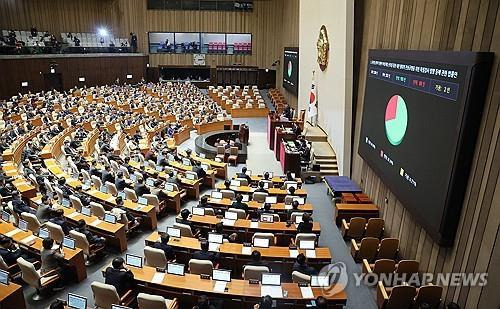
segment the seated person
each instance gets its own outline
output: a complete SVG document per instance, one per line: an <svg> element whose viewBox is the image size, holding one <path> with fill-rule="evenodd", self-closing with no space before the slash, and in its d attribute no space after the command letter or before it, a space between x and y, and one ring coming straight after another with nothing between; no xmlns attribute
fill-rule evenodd
<svg viewBox="0 0 500 309"><path fill-rule="evenodd" d="M292 209L288 209L287 211L287 215L290 220L291 218L291 214L295 212L300 212L299 208L298 210L299 204L300 203L296 200L294 200L291 205L292 205Z"/></svg>
<svg viewBox="0 0 500 309"><path fill-rule="evenodd" d="M126 182L124 178L123 172L121 171L117 173L117 176L115 180L115 186L118 191L123 191L127 186Z"/></svg>
<svg viewBox="0 0 500 309"><path fill-rule="evenodd" d="M263 208L257 210L257 215L259 219L261 214L273 214L274 212L275 211L271 209L271 204L269 203L264 203L264 204Z"/></svg>
<svg viewBox="0 0 500 309"><path fill-rule="evenodd" d="M224 186L223 190L233 190L230 188L231 184L230 186L230 182L229 180L225 180L224 182Z"/></svg>
<svg viewBox="0 0 500 309"><path fill-rule="evenodd" d="M200 198L200 201L197 207L206 208L206 207L210 208L210 205L208 203L208 197L209 196L205 195Z"/></svg>
<svg viewBox="0 0 500 309"><path fill-rule="evenodd" d="M150 189L144 184L144 180L141 176L140 178L138 178L136 183L134 186L134 190L137 196L139 197L145 194L150 194Z"/></svg>
<svg viewBox="0 0 500 309"><path fill-rule="evenodd" d="M289 187L287 191L288 191L288 195L290 196L294 196L295 195L295 191L296 191L295 187L291 186L293 187ZM283 187L283 189L286 189L286 187Z"/></svg>
<svg viewBox="0 0 500 309"><path fill-rule="evenodd" d="M62 250L62 246L57 246L59 247L53 249L54 244L54 240L51 238L46 238L42 240L42 247L40 255L41 255L41 267L40 272L42 276L50 271L58 269L61 265L65 264L64 259L64 254Z"/></svg>
<svg viewBox="0 0 500 309"><path fill-rule="evenodd" d="M171 170L168 174L169 176L166 181L168 183L176 184L178 183L178 179L173 170Z"/></svg>
<svg viewBox="0 0 500 309"><path fill-rule="evenodd" d="M268 263L262 261L261 259L261 255L260 251L256 250L253 250L251 254L251 261L244 265L247 266L264 266L268 267L271 272L271 269L268 264Z"/></svg>
<svg viewBox="0 0 500 309"><path fill-rule="evenodd" d="M41 204L38 205L36 212L36 216L40 223L44 223L50 219L52 210L52 207L50 203L49 199L47 195L42 195L41 200Z"/></svg>
<svg viewBox="0 0 500 309"><path fill-rule="evenodd" d="M158 179L157 178L154 182L154 187L152 187L150 188L151 194L155 195L158 197L159 201L163 201L167 199L168 198L168 194L162 189L160 188L162 185L162 181Z"/></svg>
<svg viewBox="0 0 500 309"><path fill-rule="evenodd" d="M241 172L236 174L236 177L239 178L247 179L247 180L250 185L251 181L251 177L245 173L247 173L247 167L243 167L241 171Z"/></svg>
<svg viewBox="0 0 500 309"><path fill-rule="evenodd" d="M206 240L202 240L200 243L201 250L194 252L192 256L193 259L206 260L210 260L215 265L219 258L219 253L217 252L212 252L208 251L209 249L209 242Z"/></svg>
<svg viewBox="0 0 500 309"><path fill-rule="evenodd" d="M103 185L105 185L106 182L115 183L115 179L112 173L111 168L109 165L106 165L104 170L102 171L101 176L101 180Z"/></svg>
<svg viewBox="0 0 500 309"><path fill-rule="evenodd" d="M69 199L69 196L73 194L73 193L68 187L67 189L66 183L66 179L63 177L58 180L58 184L57 187L62 191L64 199ZM98 187L97 189L99 189ZM60 200L59 202L61 202Z"/></svg>
<svg viewBox="0 0 500 309"><path fill-rule="evenodd" d="M295 181L295 178L292 177L292 173L289 171L286 172L285 181Z"/></svg>
<svg viewBox="0 0 500 309"><path fill-rule="evenodd" d="M205 170L201 167L201 163L197 161L193 161L192 159L193 165L192 171L196 173L199 179L203 179L205 178L207 174Z"/></svg>
<svg viewBox="0 0 500 309"><path fill-rule="evenodd" d="M270 175L269 172L265 172L263 176L264 178L264 180L271 180L269 179Z"/></svg>
<svg viewBox="0 0 500 309"><path fill-rule="evenodd" d="M205 295L201 295L198 300L197 305L192 308L203 309L219 309L223 308L223 304L222 300L209 300L207 296Z"/></svg>
<svg viewBox="0 0 500 309"><path fill-rule="evenodd" d="M124 203L122 198L123 197L119 196L115 198L116 206L110 211L114 214L117 215L119 219L118 221L122 223L124 223L121 219L123 213L125 215L128 221L128 225L129 227L134 226L139 219L140 218L136 217L130 213L126 207L124 207Z"/></svg>
<svg viewBox="0 0 500 309"><path fill-rule="evenodd" d="M246 212L248 212L248 206L246 203L242 202L243 198L244 197L240 194L237 194L236 197L236 201L233 202L231 206L231 208L241 209L245 211Z"/></svg>
<svg viewBox="0 0 500 309"><path fill-rule="evenodd" d="M14 191L12 197L12 204L14 212L18 214L20 216L22 212L28 212L26 213L36 214L36 210L30 207L26 202L21 199L21 195L18 191Z"/></svg>
<svg viewBox="0 0 500 309"><path fill-rule="evenodd" d="M318 296L315 301L316 303L315 309L327 309L327 299L322 296Z"/></svg>
<svg viewBox="0 0 500 309"><path fill-rule="evenodd" d="M133 282L134 276L132 272L125 267L123 258L118 257L113 259L112 263L112 267L108 267L105 272L105 284L107 284L115 286L117 293L121 297L129 290L133 287Z"/></svg>
<svg viewBox="0 0 500 309"><path fill-rule="evenodd" d="M83 206L88 207L90 204L91 199L87 196L89 195L84 194L82 187L83 186L77 185L79 186L75 187L75 191L73 195L74 195L79 198Z"/></svg>
<svg viewBox="0 0 500 309"><path fill-rule="evenodd" d="M187 225L191 227L191 229L193 228L190 220L189 219L191 212L187 209L186 208L182 210L180 214L181 214L181 219L177 219L177 222L183 224ZM194 231L193 232L194 234Z"/></svg>
<svg viewBox="0 0 500 309"><path fill-rule="evenodd" d="M77 226L75 229L76 231L81 233L85 235L86 238L90 245L93 245L104 246L105 242L105 238L94 235L93 233L87 230L86 223L84 219L80 219L77 224Z"/></svg>
<svg viewBox="0 0 500 309"><path fill-rule="evenodd" d="M164 253L167 260L168 261L174 261L175 259L175 253L173 247L168 244L170 236L166 233L161 235L160 240L159 242L155 242L152 247L158 249L163 250Z"/></svg>
<svg viewBox="0 0 500 309"><path fill-rule="evenodd" d="M8 266L11 266L17 263L17 259L22 256L22 252L20 248L15 244L13 243L11 238L3 235L0 235L0 255Z"/></svg>
<svg viewBox="0 0 500 309"><path fill-rule="evenodd" d="M311 215L310 213L304 213L302 217L302 220L297 227L297 232L300 233L312 233L313 225Z"/></svg>
<svg viewBox="0 0 500 309"><path fill-rule="evenodd" d="M269 191L268 190L264 188L264 182L262 181L260 181L258 185L258 188L253 192L258 192L269 193Z"/></svg>
<svg viewBox="0 0 500 309"><path fill-rule="evenodd" d="M64 235L69 235L69 231L71 230L69 224L65 221L64 217L64 213L63 209L58 209L54 211L53 210L51 219L49 221L61 227L64 233Z"/></svg>
<svg viewBox="0 0 500 309"><path fill-rule="evenodd" d="M317 272L314 268L307 265L307 261L306 256L302 253L301 253L296 257L296 261L295 261L293 266L292 271L298 271L303 274L309 275L309 276L318 274L317 273Z"/></svg>
<svg viewBox="0 0 500 309"><path fill-rule="evenodd" d="M265 296L263 296L261 301L259 304L255 304L253 308L254 309L272 309L273 307L273 300L271 296L267 295Z"/></svg>
<svg viewBox="0 0 500 309"><path fill-rule="evenodd" d="M228 236L227 238L224 232L224 227L222 223L223 222L219 222L215 224L215 227L213 231L212 232L223 235L223 239L226 240L228 240Z"/></svg>

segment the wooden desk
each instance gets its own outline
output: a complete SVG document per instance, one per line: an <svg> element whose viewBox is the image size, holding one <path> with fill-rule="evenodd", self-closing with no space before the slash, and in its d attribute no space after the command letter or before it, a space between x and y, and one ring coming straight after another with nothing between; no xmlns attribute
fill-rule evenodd
<svg viewBox="0 0 500 309"><path fill-rule="evenodd" d="M0 309L25 309L26 307L25 299L24 298L22 286L11 282L9 282L9 285L0 284Z"/></svg>
<svg viewBox="0 0 500 309"><path fill-rule="evenodd" d="M296 139L296 135L293 131L289 132L285 130L284 131L281 127L278 127L274 130L276 130L275 135L275 145L274 149L276 160L280 161L282 148L280 144L282 140L287 141Z"/></svg>
<svg viewBox="0 0 500 309"><path fill-rule="evenodd" d="M337 203L335 206L335 221L338 226L341 224L342 219L345 219L347 221L354 217L375 218L379 217L379 209L377 205L373 204L363 204L359 203L353 204L349 204Z"/></svg>
<svg viewBox="0 0 500 309"><path fill-rule="evenodd" d="M242 219L237 219L233 226L224 225L224 230L228 233L236 233L239 235L239 239L243 242L252 242L252 236L257 232L266 232L273 233L277 239L277 244L283 246L287 246L290 244L290 240L296 236L297 230L295 224L288 225L287 222L276 222L270 223L258 222L254 228L252 220ZM190 215L189 220L193 226L207 232L212 231L217 223L221 222L221 220L215 216L207 216ZM319 239L321 228L319 222L313 222L313 228L312 233L316 234ZM177 216L176 221L181 220L181 216Z"/></svg>
<svg viewBox="0 0 500 309"><path fill-rule="evenodd" d="M296 175L300 175L301 170L300 165L300 153L297 151L290 151L285 145L286 141L282 140L281 139L280 146L280 161L283 171L289 171L296 174Z"/></svg>
<svg viewBox="0 0 500 309"><path fill-rule="evenodd" d="M275 130L277 126L288 127L292 127L292 126L294 122L290 121L282 121L275 119L273 115L268 115L267 128L267 136L270 150L274 150L275 144Z"/></svg>
<svg viewBox="0 0 500 309"><path fill-rule="evenodd" d="M76 281L79 282L83 281L87 276L83 252L81 249L77 248L74 250L66 248L63 248L64 255L64 259L68 262L70 267L72 271L76 277ZM42 239L38 237L35 237L35 242L30 245L23 244L22 240L34 234L30 231L24 231L20 230L16 233L10 237L22 248L39 256L42 248ZM6 235L10 232L16 230L16 227L11 223L4 222L3 220L0 220L0 234Z"/></svg>
<svg viewBox="0 0 500 309"><path fill-rule="evenodd" d="M269 180L272 181L274 186L281 187L285 184L284 183L285 179L280 176L275 176ZM252 175L250 176L251 180L251 183L258 184L261 180L265 180L264 179L263 175ZM299 187L300 188L302 184L302 179L300 178L295 178L294 181L296 181ZM232 178L234 179L237 177L235 176Z"/></svg>
<svg viewBox="0 0 500 309"><path fill-rule="evenodd" d="M226 210L232 206L233 200L226 198L220 199L214 199L209 196L208 203L212 208L217 209ZM280 221L288 221L288 210L292 209L291 205L286 205L283 203L277 203L275 204L271 204L271 208L274 212L280 216ZM254 201L250 201L245 203L249 206L249 213L256 213L259 208L260 210L263 206L263 203L261 203ZM311 203L307 203L299 206L297 212L302 212L300 211L312 213L313 211L313 207Z"/></svg>
<svg viewBox="0 0 500 309"><path fill-rule="evenodd" d="M201 279L199 275L195 275L186 273L184 276L178 276L165 273L163 279L160 283L153 283L152 281L156 272L155 268L147 266L140 268L128 266L134 275L134 279L138 285L141 292L163 295L169 298L178 298L183 304L194 303L200 294L220 299L224 299L224 306L228 308L249 308L261 300L261 288L260 284L251 284L247 281L234 279L226 285L227 290L223 292L215 292L214 287L215 281L208 279ZM282 283L282 289L287 292L286 298L277 298L276 300L280 307L287 308L303 308L311 299L304 299L300 291L298 284L292 283ZM322 288L313 288L312 289L314 297L323 296L328 299L329 308L335 308L346 304L347 298L345 291L342 291L333 295L324 295Z"/></svg>
<svg viewBox="0 0 500 309"><path fill-rule="evenodd" d="M251 108L231 108L231 114L232 118L245 118L262 117L266 117L269 113L269 109L267 108L263 108L253 107Z"/></svg>
<svg viewBox="0 0 500 309"><path fill-rule="evenodd" d="M157 226L156 208L151 205L144 206L130 200L124 198L124 206L132 213L141 216L145 216L143 223L145 227L154 230ZM65 173L53 159L44 160L45 165L52 174L58 178L64 177L66 180L68 185L74 189L78 186L82 186L82 183L78 180ZM110 194L101 192L93 188L89 190L83 192L90 197L90 198L99 203L109 210L110 209L116 206L116 198Z"/></svg>
<svg viewBox="0 0 500 309"><path fill-rule="evenodd" d="M204 184L211 188L215 188L215 171L213 170L209 170L205 173L207 174L205 178L204 179ZM177 169L181 171L192 171L193 167L191 166L185 165L180 162L174 161L169 161L169 166Z"/></svg>
<svg viewBox="0 0 500 309"><path fill-rule="evenodd" d="M197 124L194 126L197 131L199 135L209 132L223 130L225 125L228 125L232 127L232 120L226 120L222 121L218 121L209 123L201 124Z"/></svg>
<svg viewBox="0 0 500 309"><path fill-rule="evenodd" d="M269 188L268 191L270 196L277 196L279 202L280 201L284 201L285 196L289 194L287 190L278 188ZM238 187L231 187L230 189L236 192L236 193L247 194L253 194L253 192L257 189L249 186L240 186ZM297 189L294 194L294 196L298 196L306 198L307 197L307 193L305 189ZM225 189L225 185L222 182L217 185L216 184L216 189Z"/></svg>
<svg viewBox="0 0 500 309"><path fill-rule="evenodd" d="M341 193L341 203L346 204L355 204L359 203L366 204L371 204L372 202L368 195L361 193Z"/></svg>
<svg viewBox="0 0 500 309"><path fill-rule="evenodd" d="M270 246L269 248L261 248L253 247L249 251L257 250L261 253L262 257L269 265L272 271L284 274L284 277L291 282L291 275L295 256L291 256L289 247ZM220 260L220 268L233 270L233 278L241 278L243 266L251 261L251 255L243 253L243 244L239 243L224 243L219 246ZM200 242L197 238L181 237L180 239L170 238L169 245L173 246L176 253L176 262L187 265L194 252L200 250ZM320 272L322 267L331 263L332 256L328 247L315 248L316 257L308 259L308 264ZM155 231L147 237L145 241L146 245L151 246L160 239L160 235ZM305 250L298 250L298 253L302 253L306 254Z"/></svg>
<svg viewBox="0 0 500 309"><path fill-rule="evenodd" d="M190 130L186 128L179 132L175 133L173 137L176 145L179 145L190 138Z"/></svg>
<svg viewBox="0 0 500 309"><path fill-rule="evenodd" d="M80 213L73 208L67 208L62 206L58 204L55 204L55 208L63 209L65 220L72 224L76 225L79 220L83 219L86 223L88 229L97 235L105 238L107 245L117 248L120 252L124 252L127 248L126 230L124 225L120 223L112 224L104 221L93 215L89 216L84 215ZM40 203L41 195L31 200L36 204ZM97 225L93 222L99 222Z"/></svg>

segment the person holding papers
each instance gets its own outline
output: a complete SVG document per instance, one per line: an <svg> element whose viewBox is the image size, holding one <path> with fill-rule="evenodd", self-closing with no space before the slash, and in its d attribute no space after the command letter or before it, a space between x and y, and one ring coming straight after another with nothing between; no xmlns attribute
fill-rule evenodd
<svg viewBox="0 0 500 309"><path fill-rule="evenodd" d="M302 222L299 223L297 227L297 232L300 233L312 233L313 224L312 221L311 214L309 213L304 213L302 216Z"/></svg>
<svg viewBox="0 0 500 309"><path fill-rule="evenodd" d="M306 256L302 253L301 253L296 257L296 261L295 261L293 266L292 271L297 271L303 274L309 275L310 276L315 275L318 273L317 272L314 268L307 265Z"/></svg>
<svg viewBox="0 0 500 309"><path fill-rule="evenodd" d="M236 201L233 202L231 206L233 208L237 209L241 209L245 211L246 212L248 212L248 206L246 203L242 202L243 198L244 197L240 194L237 194L236 197Z"/></svg>
<svg viewBox="0 0 500 309"><path fill-rule="evenodd" d="M217 252L210 252L209 249L209 242L206 240L202 240L200 243L201 250L194 252L192 258L195 259L204 260L208 260L215 264L218 262L219 258L219 253Z"/></svg>
<svg viewBox="0 0 500 309"><path fill-rule="evenodd" d="M163 251L168 262L169 261L174 261L175 259L175 253L173 248L169 244L168 245L170 236L166 233L161 235L160 240L161 241L153 243L153 248L159 249Z"/></svg>
<svg viewBox="0 0 500 309"><path fill-rule="evenodd" d="M134 276L130 270L124 266L124 261L122 257L118 257L112 260L112 267L108 267L105 272L105 284L107 284L115 286L116 290L121 298L126 292L132 288Z"/></svg>

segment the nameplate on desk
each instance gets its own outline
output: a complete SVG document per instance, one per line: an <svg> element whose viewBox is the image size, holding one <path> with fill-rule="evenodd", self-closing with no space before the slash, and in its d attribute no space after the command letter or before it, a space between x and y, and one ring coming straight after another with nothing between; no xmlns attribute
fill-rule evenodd
<svg viewBox="0 0 500 309"><path fill-rule="evenodd" d="M17 228L15 228L15 229L8 232L4 234L6 236L11 238L18 233L22 231L23 230L21 230Z"/></svg>
<svg viewBox="0 0 500 309"><path fill-rule="evenodd" d="M29 235L31 236L26 237L19 241L23 244L29 246L35 243L36 240L36 236L33 235Z"/></svg>
<svg viewBox="0 0 500 309"><path fill-rule="evenodd" d="M165 273L157 272L156 272L153 277L152 279L152 283L159 284L161 284L163 282L165 275Z"/></svg>
<svg viewBox="0 0 500 309"><path fill-rule="evenodd" d="M254 228L255 229L259 228L259 222L257 222L251 221L250 226L250 228Z"/></svg>
<svg viewBox="0 0 500 309"><path fill-rule="evenodd" d="M96 226L97 226L104 221L101 221L103 220L98 219L94 220L91 224L90 222L90 225L95 227Z"/></svg>
<svg viewBox="0 0 500 309"><path fill-rule="evenodd" d="M223 225L228 226L234 226L234 225L236 221L237 220L223 219L221 221Z"/></svg>
<svg viewBox="0 0 500 309"><path fill-rule="evenodd" d="M290 204L285 204L284 206L285 210L288 210L293 209L293 206Z"/></svg>
<svg viewBox="0 0 500 309"><path fill-rule="evenodd" d="M309 258L316 258L316 251L314 250L306 250L306 257Z"/></svg>
<svg viewBox="0 0 500 309"><path fill-rule="evenodd" d="M144 206L138 206L133 209L136 211L142 211L142 210Z"/></svg>
<svg viewBox="0 0 500 309"><path fill-rule="evenodd" d="M69 218L73 218L79 215L79 213L75 211L75 212L72 213L66 216Z"/></svg>

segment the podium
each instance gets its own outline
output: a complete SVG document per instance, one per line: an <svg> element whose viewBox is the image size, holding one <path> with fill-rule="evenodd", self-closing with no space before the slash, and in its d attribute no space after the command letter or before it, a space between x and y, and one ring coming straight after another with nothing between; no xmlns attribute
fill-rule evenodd
<svg viewBox="0 0 500 309"><path fill-rule="evenodd" d="M284 173L289 171L296 174L296 177L300 177L301 168L300 167L300 153L295 149L290 148L292 147L287 146L288 141L281 140L280 147L280 162Z"/></svg>
<svg viewBox="0 0 500 309"><path fill-rule="evenodd" d="M276 127L280 127L280 126L285 128L292 127L294 122L292 121L281 121L278 116L277 117L275 113L268 114L267 133L268 141L270 150L274 150L276 141L275 131Z"/></svg>
<svg viewBox="0 0 500 309"><path fill-rule="evenodd" d="M296 135L293 131L289 131L280 127L276 127L275 132L275 145L274 150L276 159L280 162L280 158L281 150L280 144L282 140L285 141L294 140L296 139Z"/></svg>

